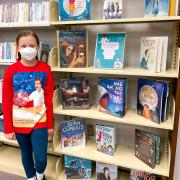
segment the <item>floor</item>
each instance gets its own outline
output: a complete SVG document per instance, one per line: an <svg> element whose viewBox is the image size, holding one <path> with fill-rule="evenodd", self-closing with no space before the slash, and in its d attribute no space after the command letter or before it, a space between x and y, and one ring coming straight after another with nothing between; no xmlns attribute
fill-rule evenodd
<svg viewBox="0 0 180 180"><path fill-rule="evenodd" d="M24 180L26 179L20 176L18 176L11 174L0 171L0 180Z"/></svg>

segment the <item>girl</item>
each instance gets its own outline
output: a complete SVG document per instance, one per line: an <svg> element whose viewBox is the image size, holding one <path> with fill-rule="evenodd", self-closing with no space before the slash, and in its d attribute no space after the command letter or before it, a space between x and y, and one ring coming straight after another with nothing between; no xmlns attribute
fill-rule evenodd
<svg viewBox="0 0 180 180"><path fill-rule="evenodd" d="M3 95L2 99L3 103L4 127L5 138L13 140L17 139L19 145L21 150L22 159L22 163L24 167L26 175L28 180L46 180L44 173L47 163L47 151L48 135L52 136L54 132L53 129L53 108L52 101L54 86L53 78L51 70L49 66L41 61L37 61L37 54L39 46L39 40L37 36L34 32L30 31L23 31L17 36L16 41L18 54L18 58L17 62L7 68L4 75L3 91ZM41 100L44 104L44 106L40 105L36 106L35 103L39 97L38 98L38 93L34 93L33 98L31 97L33 92L37 92L39 86L41 90ZM34 160L32 159L34 154Z"/></svg>

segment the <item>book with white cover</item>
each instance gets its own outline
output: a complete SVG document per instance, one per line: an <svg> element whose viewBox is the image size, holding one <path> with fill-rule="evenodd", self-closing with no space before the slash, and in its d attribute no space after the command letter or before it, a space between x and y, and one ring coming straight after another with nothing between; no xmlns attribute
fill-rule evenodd
<svg viewBox="0 0 180 180"><path fill-rule="evenodd" d="M163 38L163 42L162 45L163 43L162 53L161 68L161 72L165 72L166 70L167 58L168 44L168 36L164 36Z"/></svg>
<svg viewBox="0 0 180 180"><path fill-rule="evenodd" d="M159 37L158 40L158 46L157 53L156 68L156 72L160 72L161 70L161 65L162 55L163 41L163 37Z"/></svg>

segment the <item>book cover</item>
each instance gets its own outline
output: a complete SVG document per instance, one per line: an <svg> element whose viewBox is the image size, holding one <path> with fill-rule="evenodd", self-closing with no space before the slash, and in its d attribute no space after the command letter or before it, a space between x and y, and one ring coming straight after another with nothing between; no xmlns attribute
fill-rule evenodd
<svg viewBox="0 0 180 180"><path fill-rule="evenodd" d="M2 113L0 111L0 133L4 133L4 122Z"/></svg>
<svg viewBox="0 0 180 180"><path fill-rule="evenodd" d="M2 91L3 83L3 79L0 79L0 102L2 102Z"/></svg>
<svg viewBox="0 0 180 180"><path fill-rule="evenodd" d="M146 0L145 3L145 17L154 16L168 16L169 14L169 0Z"/></svg>
<svg viewBox="0 0 180 180"><path fill-rule="evenodd" d="M99 78L98 81L98 109L99 111L111 114L115 116L122 117L124 116L126 108L127 87L127 79L117 79L103 78Z"/></svg>
<svg viewBox="0 0 180 180"><path fill-rule="evenodd" d="M139 66L140 68L154 72L156 72L156 67L158 52L158 43L159 41L158 37L141 37L141 43L140 58L140 62Z"/></svg>
<svg viewBox="0 0 180 180"><path fill-rule="evenodd" d="M161 178L155 174L148 173L143 171L133 170L131 168L130 173L130 180L160 180Z"/></svg>
<svg viewBox="0 0 180 180"><path fill-rule="evenodd" d="M117 180L118 176L118 170L117 166L103 163L97 162L96 163L96 180Z"/></svg>
<svg viewBox="0 0 180 180"><path fill-rule="evenodd" d="M117 19L122 18L122 0L104 0L103 14L103 18L106 19Z"/></svg>
<svg viewBox="0 0 180 180"><path fill-rule="evenodd" d="M126 33L98 33L97 36L96 41L96 45L94 62L94 66L95 68L114 69L123 69L124 60L125 42L126 37Z"/></svg>
<svg viewBox="0 0 180 180"><path fill-rule="evenodd" d="M137 104L137 113L145 118L157 123L161 123L162 105L162 101L164 88L163 84L156 81L145 79L138 79L138 85Z"/></svg>
<svg viewBox="0 0 180 180"><path fill-rule="evenodd" d="M75 120L72 120L62 121L61 126L61 139L62 149L76 147L80 147L78 146L84 147L86 143L85 126L85 120L73 119Z"/></svg>
<svg viewBox="0 0 180 180"><path fill-rule="evenodd" d="M135 130L135 156L149 166L149 167L154 168L155 168L156 157L156 153L155 146L156 148L156 143L154 139L149 137L147 134L143 133L143 131L136 129Z"/></svg>
<svg viewBox="0 0 180 180"><path fill-rule="evenodd" d="M46 63L48 63L49 51L50 47L49 44L42 42L40 42L39 46L38 59Z"/></svg>
<svg viewBox="0 0 180 180"><path fill-rule="evenodd" d="M165 72L166 70L167 60L168 46L168 36L164 36L162 37L163 39L163 44L162 53L161 68L161 72Z"/></svg>
<svg viewBox="0 0 180 180"><path fill-rule="evenodd" d="M90 0L59 0L59 20L63 21L72 20L83 20L90 19Z"/></svg>
<svg viewBox="0 0 180 180"><path fill-rule="evenodd" d="M88 179L90 180L92 176L92 161L90 160L80 158L71 156L65 155L64 159L65 167L65 173L66 179Z"/></svg>
<svg viewBox="0 0 180 180"><path fill-rule="evenodd" d="M58 40L58 54L60 61L60 67L68 67L73 68L78 67L76 68L83 67L87 67L88 63L88 55L87 48L88 38L87 31L83 31L78 30L80 31L59 31L57 32Z"/></svg>
<svg viewBox="0 0 180 180"><path fill-rule="evenodd" d="M70 78L68 79L62 79L60 82L61 91L62 107L64 109L76 109L80 108L80 109L84 108L88 108L90 107L89 98L90 87L88 81L88 80L82 78L76 79L78 78Z"/></svg>
<svg viewBox="0 0 180 180"><path fill-rule="evenodd" d="M115 150L116 138L116 128L112 126L96 125L96 150L100 152L105 153L105 154L113 156Z"/></svg>

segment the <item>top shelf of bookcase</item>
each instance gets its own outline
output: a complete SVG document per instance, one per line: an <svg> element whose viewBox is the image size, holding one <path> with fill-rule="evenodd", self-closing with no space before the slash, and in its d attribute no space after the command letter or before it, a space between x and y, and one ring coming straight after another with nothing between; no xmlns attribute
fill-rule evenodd
<svg viewBox="0 0 180 180"><path fill-rule="evenodd" d="M129 23L144 23L163 22L180 22L180 16L169 16L165 17L165 16L163 17L148 17L134 18L130 18L114 19L102 20L104 19L94 20L90 20L72 21L54 21L50 22L51 25L56 26L74 25L95 25L108 24L112 24Z"/></svg>

